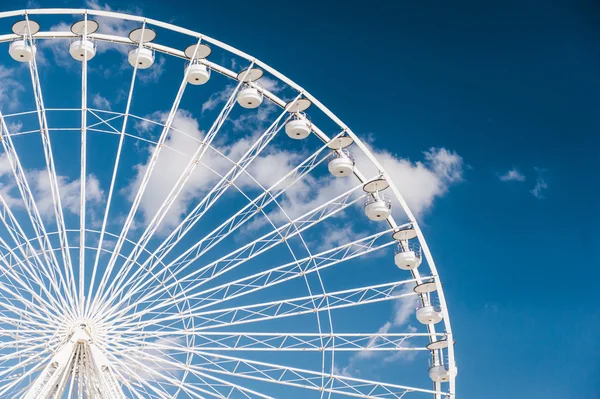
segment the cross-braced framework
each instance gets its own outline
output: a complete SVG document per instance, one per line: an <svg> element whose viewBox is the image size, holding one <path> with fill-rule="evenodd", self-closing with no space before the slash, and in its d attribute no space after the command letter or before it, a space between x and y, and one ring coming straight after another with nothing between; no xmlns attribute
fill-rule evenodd
<svg viewBox="0 0 600 399"><path fill-rule="evenodd" d="M287 397L342 398L455 397L456 364L449 315L436 266L418 224L402 196L369 148L325 106L293 81L257 59L203 34L152 19L101 10L43 9L0 12L0 26L13 27L0 35L10 62L28 66L17 71L24 79L12 84L13 96L0 104L0 185L0 398L266 398ZM118 101L91 99L101 89L93 80L111 73L118 69ZM55 93L60 86L52 78L66 71L77 83L75 93ZM163 66L168 59L167 78L147 71ZM210 91L195 91L211 79ZM116 53L128 68L114 63Z"/></svg>

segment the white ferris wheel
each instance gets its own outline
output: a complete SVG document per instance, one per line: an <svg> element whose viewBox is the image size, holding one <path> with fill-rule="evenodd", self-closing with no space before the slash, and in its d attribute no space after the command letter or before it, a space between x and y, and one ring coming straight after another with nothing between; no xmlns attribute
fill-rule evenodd
<svg viewBox="0 0 600 399"><path fill-rule="evenodd" d="M12 92L1 97L0 222L0 398L385 398L454 398L456 369L450 320L437 270L419 226L403 198L368 146L311 94L273 68L235 48L197 32L155 20L103 10L43 9L0 13L0 42L5 43L4 70L15 71L3 82Z"/></svg>

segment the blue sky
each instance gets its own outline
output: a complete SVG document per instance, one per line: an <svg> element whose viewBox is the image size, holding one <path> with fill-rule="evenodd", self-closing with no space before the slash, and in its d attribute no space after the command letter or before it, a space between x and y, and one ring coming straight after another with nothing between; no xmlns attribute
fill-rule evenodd
<svg viewBox="0 0 600 399"><path fill-rule="evenodd" d="M600 398L600 346L594 332L600 331L600 313L593 281L600 276L599 207L600 119L600 8L592 2L506 2L495 7L484 2L466 1L446 5L438 3L304 2L293 5L271 1L168 2L148 1L141 6L143 15L198 30L254 55L302 85L377 149L417 162L429 148L444 148L460 160L460 178L446 179L430 205L425 206L419 218L442 277L456 339L456 356L459 368L458 395L467 398ZM36 0L36 4L49 7L82 6L77 2ZM111 2L114 9L134 10L140 3ZM3 1L2 10L23 8L23 2Z"/></svg>

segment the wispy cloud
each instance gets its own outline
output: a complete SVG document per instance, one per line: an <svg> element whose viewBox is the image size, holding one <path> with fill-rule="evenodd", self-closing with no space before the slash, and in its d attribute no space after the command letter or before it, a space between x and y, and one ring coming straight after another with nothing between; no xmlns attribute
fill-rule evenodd
<svg viewBox="0 0 600 399"><path fill-rule="evenodd" d="M99 109L110 110L111 110L111 103L108 99L97 93L92 97L92 102L95 107Z"/></svg>
<svg viewBox="0 0 600 399"><path fill-rule="evenodd" d="M264 131L271 121L271 115L276 111L280 109L270 102L267 102L260 106L256 111L246 112L234 119L229 119L233 126L234 131L244 131L250 134L256 134Z"/></svg>
<svg viewBox="0 0 600 399"><path fill-rule="evenodd" d="M543 199L545 198L544 193L548 186L546 182L541 176L536 179L536 183L532 190L530 190L531 194L538 199Z"/></svg>
<svg viewBox="0 0 600 399"><path fill-rule="evenodd" d="M202 113L216 109L220 104L224 104L231 95L232 91L234 90L234 86L228 85L222 90L212 93L209 97L202 105L201 109Z"/></svg>
<svg viewBox="0 0 600 399"><path fill-rule="evenodd" d="M269 78L269 77L264 76L256 82L260 85L266 90L273 93L277 93L282 91L283 90L283 86L281 82L277 80Z"/></svg>
<svg viewBox="0 0 600 399"><path fill-rule="evenodd" d="M538 199L545 199L545 194L544 194L548 187L548 185L544 177L547 170L545 168L535 167L533 168L537 174L536 183L534 187L530 191L531 194Z"/></svg>
<svg viewBox="0 0 600 399"><path fill-rule="evenodd" d="M12 134L17 133L21 131L23 127L23 123L18 121L16 122L11 122L7 123L7 128L8 132Z"/></svg>
<svg viewBox="0 0 600 399"><path fill-rule="evenodd" d="M515 168L509 170L505 173L499 176L500 181L515 181L522 182L526 180L526 176L521 173Z"/></svg>

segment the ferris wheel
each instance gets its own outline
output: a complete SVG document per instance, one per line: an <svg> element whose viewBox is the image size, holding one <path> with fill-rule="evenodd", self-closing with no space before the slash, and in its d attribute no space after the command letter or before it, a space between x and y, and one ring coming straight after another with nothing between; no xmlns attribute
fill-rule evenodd
<svg viewBox="0 0 600 399"><path fill-rule="evenodd" d="M417 222L397 188L369 148L358 136L306 90L260 60L210 37L165 22L110 11L74 9L38 9L0 13L0 38L6 53L0 102L0 397L5 398L362 398L454 398L456 368L449 314L434 261Z"/></svg>

